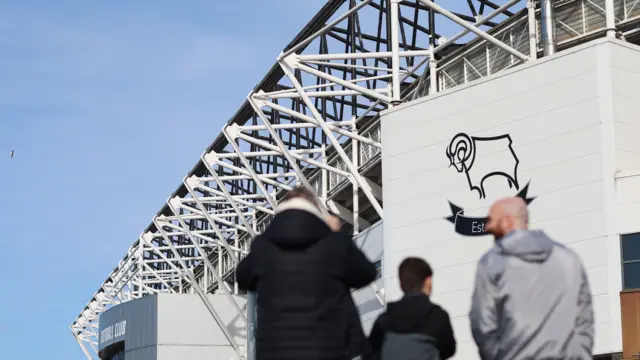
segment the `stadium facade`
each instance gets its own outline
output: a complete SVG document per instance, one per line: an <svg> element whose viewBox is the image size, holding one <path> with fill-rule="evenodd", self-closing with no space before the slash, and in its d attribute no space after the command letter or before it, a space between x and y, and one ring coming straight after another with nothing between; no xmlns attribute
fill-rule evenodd
<svg viewBox="0 0 640 360"><path fill-rule="evenodd" d="M382 115L384 192L386 215L384 225L384 264L393 269L407 255L417 255L427 257L436 270L434 301L445 305L451 316L459 345L457 359L477 358L467 318L477 261L492 245L493 238L485 235L483 218L492 202L504 196L521 196L529 201L531 227L544 229L551 236L576 251L584 263L590 283L596 324L595 354L619 353L622 349L622 318L620 292L625 288L637 288L640 272L622 263L621 258L640 256L640 224L638 213L640 206L640 121L640 83L631 79L640 79L640 47L605 38L574 47L550 57L518 67L443 94L404 104ZM387 302L399 296L398 280L389 273L384 282Z"/></svg>
<svg viewBox="0 0 640 360"><path fill-rule="evenodd" d="M497 4L489 0L437 4L429 0L330 0L284 50L273 66L132 246L71 325L72 333L88 358L171 359L188 355L169 351L135 355L135 348L168 349L167 344L206 345L201 358L251 358L251 313L232 276L236 263L248 252L251 239L268 225L281 194L298 183L315 189L327 208L343 217L371 259L380 261L381 279L354 294L367 330L385 303L400 296L394 272L400 259L408 255L422 255L433 264L436 275L434 298L451 313L460 346L457 359L477 358L466 317L476 261L492 244L484 232L483 217L491 200L514 194L529 199L533 227L542 227L560 241L575 249L584 260L592 286L597 326L596 353L610 356L625 351L625 358L640 351L634 316L640 262L637 215L640 210L640 142L636 141L640 125L634 117L640 92L635 89L640 70L637 34L640 6L635 0L505 1ZM162 331L173 321L185 324L202 319L191 336ZM148 318L128 318L128 308L145 307Z"/></svg>

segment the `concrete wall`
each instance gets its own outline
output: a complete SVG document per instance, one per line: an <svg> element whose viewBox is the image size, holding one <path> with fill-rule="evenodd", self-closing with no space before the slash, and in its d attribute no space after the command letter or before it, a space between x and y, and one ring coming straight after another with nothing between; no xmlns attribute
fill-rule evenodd
<svg viewBox="0 0 640 360"><path fill-rule="evenodd" d="M234 359L234 350L198 295L158 294L158 327L157 332L158 360L193 359L191 360L219 359L223 360ZM224 295L208 295L209 299L237 344L244 348L246 344L246 333L245 324L238 316L228 297ZM238 296L234 298L243 310L247 301L243 298Z"/></svg>
<svg viewBox="0 0 640 360"><path fill-rule="evenodd" d="M616 170L640 169L640 121L640 76L640 49L636 46L625 44L621 44L617 46L611 46L609 54L611 83L605 85L611 87L610 95L613 103L615 124L614 128L616 156L617 163Z"/></svg>
<svg viewBox="0 0 640 360"><path fill-rule="evenodd" d="M384 309L376 296L372 287L366 287L351 293L360 313L364 331L368 334L377 316ZM371 261L375 262L382 259L383 255L383 227L381 221L359 234L356 240L357 245L362 249L365 254ZM379 289L383 288L383 277L375 281L375 288ZM383 273L384 275L384 266L382 266Z"/></svg>
<svg viewBox="0 0 640 360"><path fill-rule="evenodd" d="M156 296L148 296L136 300L127 302L114 307L101 314L99 323L100 325L100 331L99 350L107 348L113 344L124 341L127 360L149 360L156 359L157 355L156 347L158 323L157 312L158 307ZM103 330L107 329L112 329L117 324L121 324L126 323L124 334L120 336L107 337Z"/></svg>
<svg viewBox="0 0 640 360"><path fill-rule="evenodd" d="M640 179L640 116L640 65L640 48L626 45L611 47L610 57L611 67L611 98L614 111L614 128L616 169L619 173L619 177L616 182L617 198L619 209L619 230L621 234L640 232Z"/></svg>
<svg viewBox="0 0 640 360"><path fill-rule="evenodd" d="M120 336L111 338L107 341L100 341L100 350L124 340L125 356L127 360L222 359L220 360L234 359L234 351L221 330L199 296L187 294L159 294L127 302L119 305L102 314L100 318L100 331L104 330L115 324L126 322L126 331ZM246 333L244 322L239 318L228 297L223 295L209 295L208 298L222 319L225 325L243 352L246 345ZM244 310L246 301L243 297L235 296L236 303Z"/></svg>
<svg viewBox="0 0 640 360"><path fill-rule="evenodd" d="M384 228L384 256L386 269L394 269L403 258L412 255L422 256L430 262L435 271L433 300L444 306L451 316L459 346L456 359L478 359L467 316L477 260L494 244L491 236L462 236L454 231L454 224L444 219L453 214L449 202L463 208L465 216L485 216L490 204L500 197L517 195L518 190L510 187L505 177L493 176L484 181L486 198L481 199L476 191L471 191L465 172L456 172L445 153L453 138L461 132L474 137L492 137L509 134L519 164L514 171L514 157L506 143L484 142L479 146L470 175L474 176L494 170L516 172L520 191L530 182L528 195L535 198L530 208L532 228L542 228L558 241L566 244L576 251L585 264L591 284L597 325L595 353L621 351L619 291L621 287L620 272L620 250L617 223L617 200L614 171L636 162L640 143L622 139L637 129L620 120L634 118L637 105L620 94L636 97L640 94L619 71L624 67L640 69L636 58L627 58L630 51L637 58L638 51L620 43L602 40L590 43L497 75L395 108L384 115L382 120L385 221ZM388 271L383 277L387 302L401 296L396 275ZM626 130L614 132L614 124ZM615 106L622 102L626 108Z"/></svg>

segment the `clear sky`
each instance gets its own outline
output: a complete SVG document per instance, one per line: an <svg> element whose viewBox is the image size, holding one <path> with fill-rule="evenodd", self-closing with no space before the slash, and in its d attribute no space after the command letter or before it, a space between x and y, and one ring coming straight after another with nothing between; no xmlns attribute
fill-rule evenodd
<svg viewBox="0 0 640 360"><path fill-rule="evenodd" d="M203 0L175 1L163 0L111 1L49 0L0 1L0 256L0 359L38 359L67 360L84 358L68 327L159 208L242 103L252 87L260 81L282 49L322 6L324 0L253 0L237 1Z"/></svg>

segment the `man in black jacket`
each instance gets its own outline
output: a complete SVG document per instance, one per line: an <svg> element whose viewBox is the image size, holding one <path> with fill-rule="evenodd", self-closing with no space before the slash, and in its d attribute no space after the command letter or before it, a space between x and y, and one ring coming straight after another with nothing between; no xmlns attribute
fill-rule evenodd
<svg viewBox="0 0 640 360"><path fill-rule="evenodd" d="M353 311L357 311L350 296L350 288L361 288L374 280L376 275L375 267L357 247L348 235L340 232L340 221L333 217L325 218L320 211L314 194L303 188L297 188L288 193L276 210L276 215L265 232L253 241L249 255L236 268L236 276L239 288L257 292L256 360L278 359L333 360L349 360L353 354L354 326L361 327L359 319L355 325Z"/></svg>
<svg viewBox="0 0 640 360"><path fill-rule="evenodd" d="M403 260L399 267L399 277L400 285L405 295L400 301L388 303L386 312L380 315L374 324L369 339L373 352L372 359L393 360L443 360L452 357L456 350L456 343L448 314L439 306L431 302L429 298L432 287L432 271L427 262L419 258L410 257Z"/></svg>

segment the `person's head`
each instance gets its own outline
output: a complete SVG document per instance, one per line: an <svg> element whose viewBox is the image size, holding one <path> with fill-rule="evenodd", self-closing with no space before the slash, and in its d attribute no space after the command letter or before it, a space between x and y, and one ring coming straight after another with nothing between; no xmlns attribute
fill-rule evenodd
<svg viewBox="0 0 640 360"><path fill-rule="evenodd" d="M431 295L432 285L432 279L433 273L431 268L425 260L415 257L408 257L402 261L399 267L399 278L401 289L405 294L410 293L421 292L427 295Z"/></svg>
<svg viewBox="0 0 640 360"><path fill-rule="evenodd" d="M490 233L498 240L513 230L524 230L528 228L528 210L525 201L519 197L508 197L500 200L494 203L490 209L486 229Z"/></svg>
<svg viewBox="0 0 640 360"><path fill-rule="evenodd" d="M319 208L319 205L316 194L311 191L303 186L298 186L286 193L287 194L283 197L283 201L288 201L297 198L301 198L311 203L316 207Z"/></svg>

